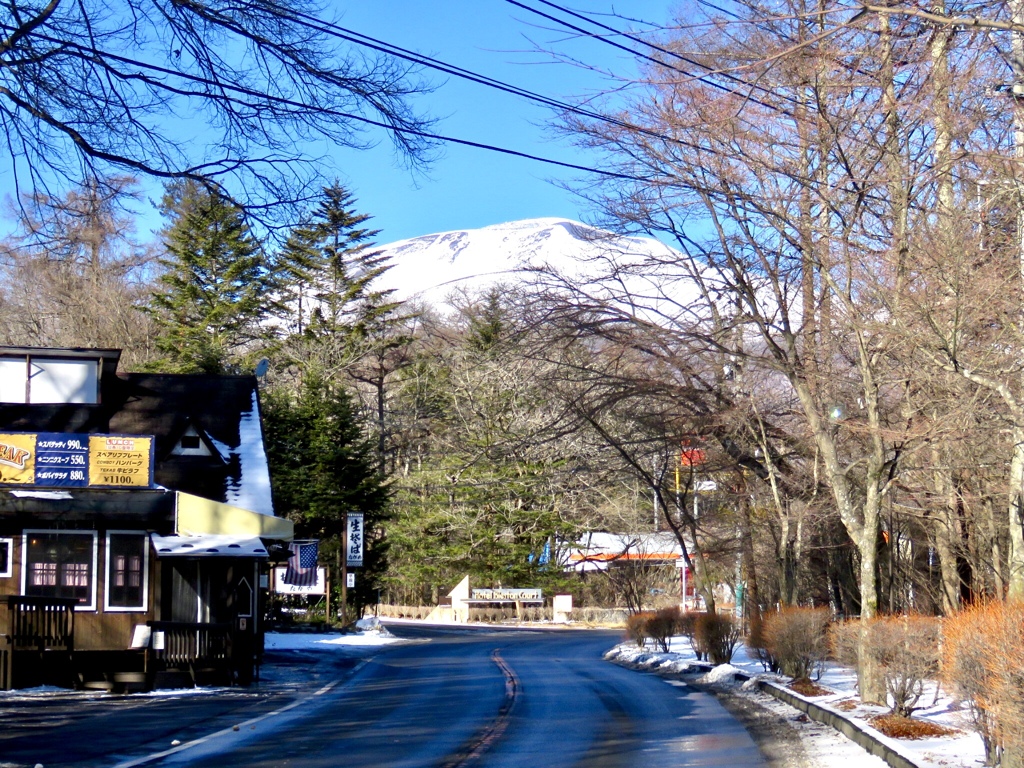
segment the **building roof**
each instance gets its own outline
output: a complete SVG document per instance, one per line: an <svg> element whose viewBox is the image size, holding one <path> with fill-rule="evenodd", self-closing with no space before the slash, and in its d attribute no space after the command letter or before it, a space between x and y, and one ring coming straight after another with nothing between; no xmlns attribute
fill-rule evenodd
<svg viewBox="0 0 1024 768"><path fill-rule="evenodd" d="M116 360L115 350L0 348L5 353L85 357L91 355L104 363L98 404L40 404L0 403L0 431L154 435L154 481L158 486L237 506L266 515L273 515L269 470L260 422L257 380L254 376L239 376L127 373L114 374L109 365ZM185 432L197 434L209 450L190 455L175 450Z"/></svg>
<svg viewBox="0 0 1024 768"><path fill-rule="evenodd" d="M118 406L109 419L111 433L155 435L155 480L159 485L273 516L269 470L263 442L256 377L252 376L141 374L120 374ZM190 426L212 446L211 456L174 455L173 450Z"/></svg>
<svg viewBox="0 0 1024 768"><path fill-rule="evenodd" d="M637 561L652 562L674 562L682 557L682 548L674 534L661 532L657 533L631 533L591 532L586 534L571 548L567 558L569 568L582 571L605 570L611 563Z"/></svg>

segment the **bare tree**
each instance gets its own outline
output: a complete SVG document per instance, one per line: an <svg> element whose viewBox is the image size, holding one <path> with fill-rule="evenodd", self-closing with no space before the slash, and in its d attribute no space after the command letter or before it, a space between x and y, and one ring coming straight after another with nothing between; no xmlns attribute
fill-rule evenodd
<svg viewBox="0 0 1024 768"><path fill-rule="evenodd" d="M127 365L136 365L148 361L154 354L152 325L140 309L147 301L155 256L153 246L138 239L132 217L124 212L138 194L136 181L125 176L112 179L93 179L59 199L37 194L22 202L14 235L0 243L0 334L4 343L47 346L88 346L123 348Z"/></svg>
<svg viewBox="0 0 1024 768"><path fill-rule="evenodd" d="M431 144L422 131L427 123L410 108L409 99L425 87L403 61L365 49L353 49L354 36L316 15L322 8L289 0L165 0L51 0L41 3L13 0L0 11L0 127L18 188L44 191L59 178L73 181L114 172L145 176L207 180L226 188L255 215L302 199L325 161L305 149L322 142L349 147L365 146L368 129L380 128L406 157L416 161Z"/></svg>
<svg viewBox="0 0 1024 768"><path fill-rule="evenodd" d="M879 612L880 555L886 544L883 510L908 453L923 441L905 401L912 340L894 330L891 319L907 300L913 269L910 235L934 196L928 139L934 118L927 84L935 59L927 42L914 34L913 23L899 23L888 17L856 20L822 4L795 2L769 8L753 1L738 7L739 20L711 19L709 25L684 24L676 36L663 41L629 108L614 115L618 123L568 116L564 127L634 183L613 182L586 192L617 225L669 237L684 257L643 258L589 283L590 296L602 290L640 322L659 325L688 343L712 365L772 372L797 401L798 434L809 442L811 461L857 551L859 563L859 613L867 619ZM883 697L880 680L865 669L861 687L868 699Z"/></svg>

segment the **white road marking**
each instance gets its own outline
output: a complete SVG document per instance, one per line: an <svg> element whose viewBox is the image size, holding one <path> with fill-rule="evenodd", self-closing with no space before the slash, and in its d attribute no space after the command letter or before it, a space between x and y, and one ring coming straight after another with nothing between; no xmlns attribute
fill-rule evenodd
<svg viewBox="0 0 1024 768"><path fill-rule="evenodd" d="M332 681L308 696L297 700L278 709L205 736L162 751L116 764L113 768L134 768L181 752L213 741L221 737L241 733L243 728L248 728L268 719L285 713L329 692L344 680L339 679ZM350 679L364 666L369 662L363 659L345 679Z"/></svg>

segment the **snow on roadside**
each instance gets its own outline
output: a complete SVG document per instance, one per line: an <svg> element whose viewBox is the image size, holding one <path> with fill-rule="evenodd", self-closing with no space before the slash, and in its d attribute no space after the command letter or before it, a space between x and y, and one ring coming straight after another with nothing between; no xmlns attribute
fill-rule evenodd
<svg viewBox="0 0 1024 768"><path fill-rule="evenodd" d="M333 633L266 633L265 638L265 650L302 650L336 648L346 647L351 648L373 647L405 642L391 634L379 623L376 628L368 628L356 633L343 634Z"/></svg>
<svg viewBox="0 0 1024 768"><path fill-rule="evenodd" d="M973 768L984 765L984 751L980 737L971 729L967 707L954 701L952 695L930 682L918 704L923 707L913 717L956 730L953 736L914 740L888 738L874 730L869 722L870 718L887 712L887 708L862 704L856 696L856 672L837 664L828 663L818 684L829 691L827 695L803 698L835 711L850 719L923 768ZM856 766L868 765L869 756L859 747L833 731L815 723L796 720L800 713L766 694L756 691L756 686L737 684L734 675L738 671L752 677L787 685L788 679L764 673L763 667L742 645L737 647L731 664L712 668L709 664L697 660L685 637L672 638L669 653L655 652L628 642L618 645L605 655L606 659L648 670L678 673L704 673L696 682L731 686L741 695L757 696L759 704L780 713L798 727L813 766L841 766L841 760L831 761L820 749L833 750L835 746L821 735L821 728L830 732L853 749L843 760L858 754Z"/></svg>

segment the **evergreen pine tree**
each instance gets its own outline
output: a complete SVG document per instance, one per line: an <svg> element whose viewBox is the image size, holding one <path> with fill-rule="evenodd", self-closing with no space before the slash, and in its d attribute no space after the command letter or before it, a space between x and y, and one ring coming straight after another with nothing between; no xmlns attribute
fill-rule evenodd
<svg viewBox="0 0 1024 768"><path fill-rule="evenodd" d="M324 189L322 199L304 224L292 231L278 261L280 305L284 308L283 323L292 333L286 348L290 363L298 367L301 376L314 375L337 381L345 380L360 382L364 393L369 390L368 408L373 410L376 424L378 464L383 472L386 443L386 382L390 374L406 363L403 351L411 340L406 328L413 316L402 312L402 304L391 297L392 291L376 289L374 282L390 268L387 257L372 248L371 241L379 232L365 226L370 216L355 212L353 195L337 183Z"/></svg>
<svg viewBox="0 0 1024 768"><path fill-rule="evenodd" d="M379 232L362 226L372 217L354 212L354 195L336 183L324 189L322 199L303 224L292 231L280 256L278 266L281 296L292 332L308 338L347 336L357 332L389 292L371 291L370 284L389 268L385 258L371 248L371 241Z"/></svg>
<svg viewBox="0 0 1024 768"><path fill-rule="evenodd" d="M269 279L263 254L245 222L241 209L221 193L190 181L170 184L163 200L163 212L172 220L163 233L167 256L159 261L166 271L159 277L159 287L152 297L152 313L159 330L157 346L166 356L161 366L177 372L225 373L238 369L246 353L255 354L252 343L266 335L260 324L268 311Z"/></svg>
<svg viewBox="0 0 1024 768"><path fill-rule="evenodd" d="M274 505L277 512L296 521L296 536L316 538L323 542L321 561L328 562L339 556L344 512L363 512L365 525L364 564L360 569L356 589L350 592L350 601L357 609L375 601L377 588L385 566L386 545L381 526L387 514L388 492L375 468L372 447L364 438L347 391L311 374L304 379L298 391L281 388L266 391L262 398L266 447L273 476Z"/></svg>

